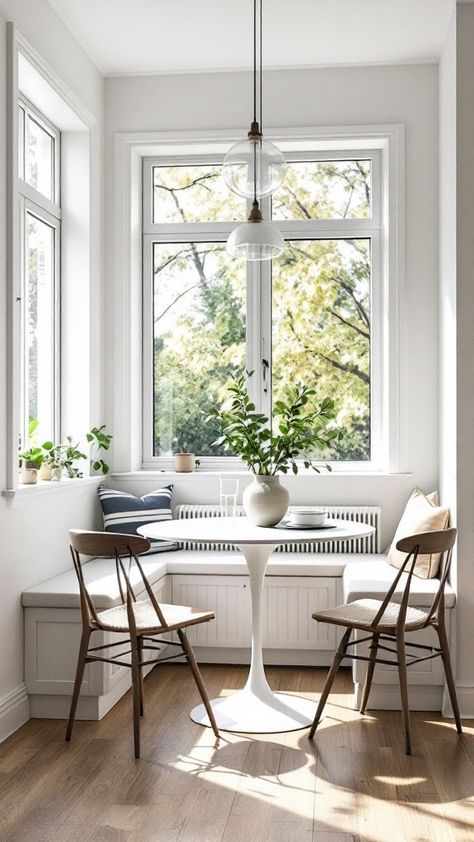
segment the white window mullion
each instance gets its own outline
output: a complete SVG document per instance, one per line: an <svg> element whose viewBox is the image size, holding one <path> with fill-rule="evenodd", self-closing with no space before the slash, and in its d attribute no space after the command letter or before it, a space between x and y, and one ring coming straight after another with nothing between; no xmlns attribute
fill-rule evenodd
<svg viewBox="0 0 474 842"><path fill-rule="evenodd" d="M143 407L142 432L143 462L149 462L153 457L154 398L154 389L153 385L154 371L153 314L154 310L153 259L153 241L151 237L143 236L143 282L142 315L143 367L142 390Z"/></svg>
<svg viewBox="0 0 474 842"><path fill-rule="evenodd" d="M272 397L272 323L271 294L272 279L271 275L272 271L272 261L262 261L261 266L260 307L260 369L261 387L260 400L261 411L270 418L271 417Z"/></svg>

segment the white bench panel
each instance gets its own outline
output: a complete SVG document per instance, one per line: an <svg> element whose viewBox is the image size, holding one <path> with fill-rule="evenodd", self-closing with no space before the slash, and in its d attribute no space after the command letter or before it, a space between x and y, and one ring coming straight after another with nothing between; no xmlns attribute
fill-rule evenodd
<svg viewBox="0 0 474 842"><path fill-rule="evenodd" d="M28 693L47 695L71 695L73 686L82 627L80 610L76 608L67 608L33 607L29 606L25 612L25 681ZM114 688L130 671L126 668L116 664L96 663L86 665L85 677L81 691L82 696L104 696L112 692ZM169 602L169 583L165 576L152 587L159 601ZM108 633L94 632L91 639L92 646L123 639L123 635Z"/></svg>
<svg viewBox="0 0 474 842"><path fill-rule="evenodd" d="M216 620L189 629L188 634L192 643L199 646L227 646L238 647L250 645L251 609L248 578L240 576L181 575L171 577L172 602L176 604L190 605L199 610L210 610L216 613Z"/></svg>
<svg viewBox="0 0 474 842"><path fill-rule="evenodd" d="M312 618L312 613L334 605L336 601L336 580L332 578L279 577L267 576L263 598L264 647L275 649L307 649L325 651L333 651L336 646L336 627L328 624L318 624Z"/></svg>

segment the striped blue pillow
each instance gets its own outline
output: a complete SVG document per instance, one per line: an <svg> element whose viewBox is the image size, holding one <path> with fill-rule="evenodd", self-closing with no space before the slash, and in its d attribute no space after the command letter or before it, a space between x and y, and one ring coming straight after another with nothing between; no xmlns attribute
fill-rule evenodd
<svg viewBox="0 0 474 842"><path fill-rule="evenodd" d="M115 533L136 534L136 529L149 523L172 519L171 502L173 486L170 485L138 498L128 493L99 485L98 492L103 515L104 530ZM178 550L178 544L167 541L150 541L151 545L148 553L152 553Z"/></svg>

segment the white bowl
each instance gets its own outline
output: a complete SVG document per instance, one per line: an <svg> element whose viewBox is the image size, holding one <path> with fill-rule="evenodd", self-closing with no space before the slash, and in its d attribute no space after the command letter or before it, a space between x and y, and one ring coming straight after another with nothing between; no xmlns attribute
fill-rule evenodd
<svg viewBox="0 0 474 842"><path fill-rule="evenodd" d="M328 512L323 511L290 510L288 514L288 518L293 525L298 526L312 526L316 527L324 525L327 518Z"/></svg>

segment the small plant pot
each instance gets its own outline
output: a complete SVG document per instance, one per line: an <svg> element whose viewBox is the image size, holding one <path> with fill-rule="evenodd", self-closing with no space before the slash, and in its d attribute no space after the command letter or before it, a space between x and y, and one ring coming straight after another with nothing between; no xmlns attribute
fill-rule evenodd
<svg viewBox="0 0 474 842"><path fill-rule="evenodd" d="M51 480L54 481L60 481L62 477L63 469L62 467L54 465L52 465L51 468Z"/></svg>
<svg viewBox="0 0 474 842"><path fill-rule="evenodd" d="M195 470L196 465L195 458L194 454L187 452L180 452L175 454L174 458L175 472L191 472Z"/></svg>
<svg viewBox="0 0 474 842"><path fill-rule="evenodd" d="M52 478L52 465L47 462L43 462L40 467L38 473L38 478L43 481L50 481Z"/></svg>
<svg viewBox="0 0 474 842"><path fill-rule="evenodd" d="M38 467L36 463L24 461L22 463L22 468L20 474L20 482L23 484L37 484L38 480Z"/></svg>

